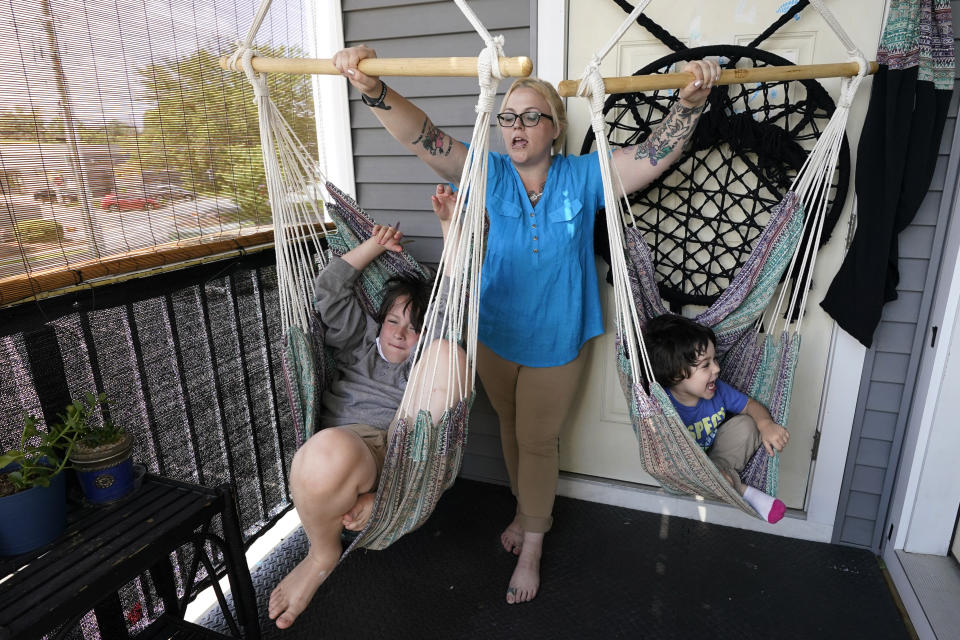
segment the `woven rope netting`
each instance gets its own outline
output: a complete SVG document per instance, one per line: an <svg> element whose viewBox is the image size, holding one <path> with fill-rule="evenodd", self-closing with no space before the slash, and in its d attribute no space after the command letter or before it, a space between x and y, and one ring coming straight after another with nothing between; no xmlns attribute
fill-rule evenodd
<svg viewBox="0 0 960 640"><path fill-rule="evenodd" d="M716 301L751 253L774 208L781 201L836 108L834 101L815 79L728 85L714 88L708 102L710 106L700 120L684 154L659 180L642 190L628 195L633 214L623 222L642 231L651 249L661 296L674 307L690 304L707 306ZM673 89L611 96L604 102L603 113L611 147L631 146L644 140L669 112L678 95ZM790 65L788 60L755 48L726 45L688 49L668 55L637 71L635 75L672 72L686 61L716 56L726 69ZM844 138L837 167L832 178L821 244L827 241L846 200L850 171L849 146ZM588 131L580 153L588 152L596 140L592 130Z"/></svg>

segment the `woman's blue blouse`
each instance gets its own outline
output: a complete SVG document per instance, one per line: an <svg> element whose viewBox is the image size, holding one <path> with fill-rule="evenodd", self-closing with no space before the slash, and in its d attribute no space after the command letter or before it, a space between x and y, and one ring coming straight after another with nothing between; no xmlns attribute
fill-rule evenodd
<svg viewBox="0 0 960 640"><path fill-rule="evenodd" d="M490 225L481 283L479 340L501 357L524 366L543 367L564 365L574 359L585 341L604 332L594 255L594 220L597 209L603 206L602 180L596 153L580 156L554 156L542 195L535 206L531 205L520 177L507 154L489 152L486 202Z"/></svg>

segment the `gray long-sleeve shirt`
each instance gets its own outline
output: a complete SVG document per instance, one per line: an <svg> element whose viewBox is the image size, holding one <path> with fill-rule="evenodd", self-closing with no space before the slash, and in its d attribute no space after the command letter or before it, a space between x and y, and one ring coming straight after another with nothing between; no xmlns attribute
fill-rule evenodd
<svg viewBox="0 0 960 640"><path fill-rule="evenodd" d="M314 306L326 329L325 338L326 344L333 349L337 367L336 378L323 393L322 402L321 423L323 427L357 423L367 424L380 429L388 428L401 402L411 367L410 360L398 364L390 363L380 356L376 342L380 326L364 310L351 289L361 273L339 257L333 257L314 282Z"/></svg>

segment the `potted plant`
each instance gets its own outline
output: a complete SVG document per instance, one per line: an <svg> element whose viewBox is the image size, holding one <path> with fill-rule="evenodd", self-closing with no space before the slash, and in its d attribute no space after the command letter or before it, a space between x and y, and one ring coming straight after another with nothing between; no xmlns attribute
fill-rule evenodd
<svg viewBox="0 0 960 640"><path fill-rule="evenodd" d="M64 424L52 424L46 432L40 431L33 416L25 415L19 448L9 450L0 455L0 556L10 556L25 553L49 543L62 533L66 524L66 505L64 468L80 434Z"/></svg>
<svg viewBox="0 0 960 640"><path fill-rule="evenodd" d="M105 394L94 395L88 392L82 400L75 400L61 416L67 429L74 430L80 435L70 454L70 461L76 473L85 497L89 502L97 504L112 502L125 496L134 489L134 476L131 455L133 441L131 435L106 417L101 426L91 426L88 421L98 406L106 406L107 400Z"/></svg>

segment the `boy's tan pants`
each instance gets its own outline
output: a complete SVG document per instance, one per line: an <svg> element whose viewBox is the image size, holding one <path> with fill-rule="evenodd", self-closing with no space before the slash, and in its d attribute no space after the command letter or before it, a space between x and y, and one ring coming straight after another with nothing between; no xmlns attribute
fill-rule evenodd
<svg viewBox="0 0 960 640"><path fill-rule="evenodd" d="M480 342L478 346L477 368L481 381L499 418L501 442L512 491L517 500L518 523L525 532L539 533L548 531L552 524L552 512L557 486L559 467L558 436L578 387L585 361L583 351L571 362L557 367L528 367L503 359Z"/></svg>
<svg viewBox="0 0 960 640"><path fill-rule="evenodd" d="M708 451L708 456L714 463L720 471L725 473L729 477L734 488L743 496L745 486L740 478L739 473L746 465L750 458L761 444L761 438L755 422L751 417L745 414L737 414L724 421L718 429L716 439Z"/></svg>

